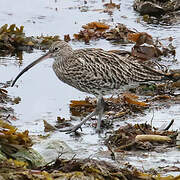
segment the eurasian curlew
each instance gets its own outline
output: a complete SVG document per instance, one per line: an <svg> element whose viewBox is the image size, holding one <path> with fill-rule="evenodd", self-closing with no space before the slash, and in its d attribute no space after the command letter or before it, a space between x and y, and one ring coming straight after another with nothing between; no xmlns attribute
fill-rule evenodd
<svg viewBox="0 0 180 180"><path fill-rule="evenodd" d="M11 85L13 86L19 77L25 72L38 63L48 58L54 58L53 69L58 78L65 83L81 91L92 94L96 96L98 100L96 109L86 117L77 125L64 131L70 132L74 132L78 129L89 119L94 115L98 115L97 131L100 131L101 121L104 110L104 102L103 95L113 94L115 92L123 91L124 87L133 86L138 83L152 81L160 81L173 78L171 76L146 66L134 60L133 56L123 56L112 52L108 52L101 49L83 49L73 50L69 44L63 41L54 42L47 53L29 65L19 73Z"/></svg>

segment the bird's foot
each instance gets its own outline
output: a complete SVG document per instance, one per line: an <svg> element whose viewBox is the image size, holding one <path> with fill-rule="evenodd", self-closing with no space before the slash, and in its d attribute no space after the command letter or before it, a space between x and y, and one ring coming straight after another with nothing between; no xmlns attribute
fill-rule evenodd
<svg viewBox="0 0 180 180"><path fill-rule="evenodd" d="M96 133L100 134L104 131L102 129L98 128L96 128Z"/></svg>
<svg viewBox="0 0 180 180"><path fill-rule="evenodd" d="M78 125L68 128L69 129L60 130L60 132L66 132L66 134L69 134L74 132L75 134L78 129L81 129L82 132L82 130L81 125L83 124L78 124Z"/></svg>
<svg viewBox="0 0 180 180"><path fill-rule="evenodd" d="M88 120L92 117L98 114L99 116L98 122L97 125L97 132L101 132L100 128L102 115L104 110L104 99L102 98L101 97L98 101L96 109L91 113L84 118L80 123L75 126L72 127L68 129L62 130L60 130L60 132L64 132L69 133L75 132L76 134L76 131L80 128L82 128L80 127L88 121L86 120Z"/></svg>

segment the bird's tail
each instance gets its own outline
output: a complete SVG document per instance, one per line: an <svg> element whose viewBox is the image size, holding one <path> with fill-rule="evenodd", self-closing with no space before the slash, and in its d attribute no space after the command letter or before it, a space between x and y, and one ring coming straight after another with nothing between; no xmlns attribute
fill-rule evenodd
<svg viewBox="0 0 180 180"><path fill-rule="evenodd" d="M180 80L180 69L175 69L177 70L170 70L170 72L165 74L164 78L166 79L164 80L168 79L166 80L171 80L175 82Z"/></svg>
<svg viewBox="0 0 180 180"><path fill-rule="evenodd" d="M146 70L148 73L149 74L150 72L151 76L158 77L158 76L162 78L157 78L157 81L166 80L170 80L174 82L179 81L180 81L180 69L177 69L171 70L167 73L153 69L150 67L146 65L142 64L141 65L143 66L144 70Z"/></svg>

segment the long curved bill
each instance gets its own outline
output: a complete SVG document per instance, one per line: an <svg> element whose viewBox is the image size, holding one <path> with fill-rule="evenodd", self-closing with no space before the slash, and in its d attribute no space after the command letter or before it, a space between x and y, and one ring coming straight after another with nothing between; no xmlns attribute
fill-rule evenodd
<svg viewBox="0 0 180 180"><path fill-rule="evenodd" d="M49 52L47 53L36 60L34 61L22 70L17 76L12 83L11 87L13 87L16 82L22 74L23 74L31 68L40 62L46 59L51 57L51 53Z"/></svg>

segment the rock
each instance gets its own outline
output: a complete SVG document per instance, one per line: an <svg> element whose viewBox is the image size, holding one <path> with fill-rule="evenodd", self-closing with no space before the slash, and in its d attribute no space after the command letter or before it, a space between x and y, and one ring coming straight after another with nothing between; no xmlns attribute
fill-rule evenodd
<svg viewBox="0 0 180 180"><path fill-rule="evenodd" d="M64 141L60 141L59 139L46 139L44 140L42 142L42 140L38 143L34 145L33 144L33 148L37 150L43 157L47 162L48 162L55 160L62 152L62 156L60 157L67 158L72 158L74 156L74 152L73 151Z"/></svg>
<svg viewBox="0 0 180 180"><path fill-rule="evenodd" d="M142 15L143 15L143 20L148 23L159 24L165 25L163 24L169 25L180 22L180 0L140 0L134 0L133 8L137 11Z"/></svg>
<svg viewBox="0 0 180 180"><path fill-rule="evenodd" d="M156 3L148 2L150 1L145 2L139 1L140 0L136 1L135 0L134 6L133 4L134 9L138 11L141 15L145 15L146 14L154 16L159 16L165 13L164 9L160 6L155 4Z"/></svg>
<svg viewBox="0 0 180 180"><path fill-rule="evenodd" d="M17 160L27 162L29 166L29 168L34 168L38 167L43 166L46 164L47 164L41 155L35 150L31 148L25 149L26 148L22 149L21 149L17 152L13 154L11 154L13 158L15 158Z"/></svg>
<svg viewBox="0 0 180 180"><path fill-rule="evenodd" d="M133 5L134 9L140 13L142 15L146 15L146 14L154 16L158 16L162 15L166 13L173 12L180 10L180 0L157 0L153 1L149 0L135 0Z"/></svg>
<svg viewBox="0 0 180 180"><path fill-rule="evenodd" d="M163 54L162 53L157 47L151 46L134 46L132 49L132 54L133 56L138 58L142 60L148 60L153 58L158 57Z"/></svg>

